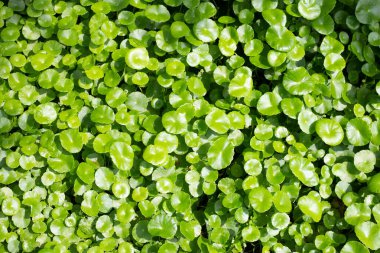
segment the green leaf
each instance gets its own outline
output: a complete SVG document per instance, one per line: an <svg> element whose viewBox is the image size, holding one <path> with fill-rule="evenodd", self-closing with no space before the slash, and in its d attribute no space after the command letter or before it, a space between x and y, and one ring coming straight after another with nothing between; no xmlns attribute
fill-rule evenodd
<svg viewBox="0 0 380 253"><path fill-rule="evenodd" d="M58 30L57 35L59 42L66 46L74 46L78 43L79 39L79 35L77 31L75 29L69 28L71 29L60 29Z"/></svg>
<svg viewBox="0 0 380 253"><path fill-rule="evenodd" d="M119 11L125 8L129 5L129 1L117 0L104 0L102 1L108 3L112 11Z"/></svg>
<svg viewBox="0 0 380 253"><path fill-rule="evenodd" d="M50 124L55 121L58 115L57 112L55 108L55 104L50 102L48 103L42 104L37 106L34 113L34 118L37 123L42 124Z"/></svg>
<svg viewBox="0 0 380 253"><path fill-rule="evenodd" d="M259 12L263 12L265 10L275 9L277 7L278 3L278 1L276 0L252 0L251 3L255 10Z"/></svg>
<svg viewBox="0 0 380 253"><path fill-rule="evenodd" d="M86 70L85 72L87 77L91 80L96 80L100 79L104 77L104 73L102 69L98 66L92 66L92 67Z"/></svg>
<svg viewBox="0 0 380 253"><path fill-rule="evenodd" d="M156 166L161 166L165 164L168 161L169 157L167 148L162 146L152 145L148 145L150 146L147 146L143 153L143 159L148 162Z"/></svg>
<svg viewBox="0 0 380 253"><path fill-rule="evenodd" d="M46 69L50 67L52 64L54 60L54 56L44 53L39 53L29 57L29 59L33 68L37 71L41 71Z"/></svg>
<svg viewBox="0 0 380 253"><path fill-rule="evenodd" d="M315 125L319 117L315 114L309 109L302 109L298 116L297 121L298 119L298 124L301 130L305 133L310 134L314 132L315 130Z"/></svg>
<svg viewBox="0 0 380 253"><path fill-rule="evenodd" d="M286 28L286 27L279 25L274 25L269 27L266 33L265 37L267 42L272 48L277 50L279 51L288 52L295 46L296 42L296 38L293 33Z"/></svg>
<svg viewBox="0 0 380 253"><path fill-rule="evenodd" d="M277 95L271 92L266 92L266 93L262 95L259 99L257 103L257 110L263 115L271 116L279 114L280 112L279 103L280 105L281 98Z"/></svg>
<svg viewBox="0 0 380 253"><path fill-rule="evenodd" d="M160 214L156 216L155 216L149 221L148 225L148 229L149 233L153 236L158 236L165 239L169 239L173 238L177 230L177 221L173 218L169 216L166 214Z"/></svg>
<svg viewBox="0 0 380 253"><path fill-rule="evenodd" d="M153 216L156 210L155 206L148 200L144 200L140 202L139 202L138 206L140 211L145 217L149 217Z"/></svg>
<svg viewBox="0 0 380 253"><path fill-rule="evenodd" d="M201 79L197 77L190 77L187 82L188 88L191 92L200 97L204 96L207 92L206 88L205 88L203 83Z"/></svg>
<svg viewBox="0 0 380 253"><path fill-rule="evenodd" d="M219 29L217 25L214 20L208 19L202 19L201 21L197 22L194 26L193 31L196 37L200 40L207 43L207 42L211 42L215 41L218 37L219 33Z"/></svg>
<svg viewBox="0 0 380 253"><path fill-rule="evenodd" d="M362 150L354 154L354 164L357 169L365 173L369 173L373 171L376 163L376 156L372 151L368 150Z"/></svg>
<svg viewBox="0 0 380 253"><path fill-rule="evenodd" d="M183 212L187 211L190 207L191 201L190 195L184 192L177 192L179 193L174 193L171 197L171 204L174 209L178 212Z"/></svg>
<svg viewBox="0 0 380 253"><path fill-rule="evenodd" d="M378 0L359 0L357 3L355 10L355 15L359 22L363 23L364 24L369 24L373 23L378 22L380 21L378 14L380 10L380 1Z"/></svg>
<svg viewBox="0 0 380 253"><path fill-rule="evenodd" d="M312 27L319 33L324 35L328 35L334 32L334 26L335 24L333 18L329 15L324 15L319 17L312 22Z"/></svg>
<svg viewBox="0 0 380 253"><path fill-rule="evenodd" d="M210 147L207 153L207 159L209 164L213 169L220 170L225 168L230 165L233 159L234 153L234 148L233 146L226 137L220 137L214 141Z"/></svg>
<svg viewBox="0 0 380 253"><path fill-rule="evenodd" d="M352 145L357 146L363 146L369 143L371 139L371 135L372 135L369 127L367 123L366 122L359 118L354 118L356 119L352 119L347 123L346 128L346 135L347 139Z"/></svg>
<svg viewBox="0 0 380 253"><path fill-rule="evenodd" d="M68 155L62 154L57 157L52 157L47 159L47 162L50 168L51 168L57 172L60 173L64 173L69 172L74 170L75 166L75 161L73 156L72 155Z"/></svg>
<svg viewBox="0 0 380 253"><path fill-rule="evenodd" d="M167 148L169 153L173 152L177 149L178 145L178 140L177 136L170 134L167 133L163 131L164 132L160 132L156 137L154 141L154 145L161 146L163 146Z"/></svg>
<svg viewBox="0 0 380 253"><path fill-rule="evenodd" d="M239 193L230 193L223 198L222 203L223 206L231 210L232 209L236 209L241 207L243 203L243 200Z"/></svg>
<svg viewBox="0 0 380 253"><path fill-rule="evenodd" d="M106 167L101 167L97 169L95 173L95 184L101 189L105 190L109 190L114 182L115 181L115 177L113 171Z"/></svg>
<svg viewBox="0 0 380 253"><path fill-rule="evenodd" d="M248 96L251 91L253 87L253 81L251 77L244 74L237 74L231 81L228 88L228 93L229 91L230 96L239 98Z"/></svg>
<svg viewBox="0 0 380 253"><path fill-rule="evenodd" d="M185 23L181 21L173 21L175 22L171 23L170 30L173 37L178 38L184 37L188 35L190 32L190 30L186 23Z"/></svg>
<svg viewBox="0 0 380 253"><path fill-rule="evenodd" d="M344 133L342 128L339 123L334 120L330 119L321 119L316 122L316 132L321 139L328 145L332 146L336 146L340 144L343 140L344 136Z"/></svg>
<svg viewBox="0 0 380 253"><path fill-rule="evenodd" d="M298 10L301 15L306 19L311 20L313 20L319 17L321 13L321 8L318 4L316 0L300 0L298 3Z"/></svg>
<svg viewBox="0 0 380 253"><path fill-rule="evenodd" d="M19 199L15 197L9 197L2 201L1 208L2 211L5 215L10 216L16 215L19 210L20 210L21 204Z"/></svg>
<svg viewBox="0 0 380 253"><path fill-rule="evenodd" d="M361 243L357 241L348 241L343 247L340 252L343 253L353 253L357 252L368 253L370 252L366 246L365 246Z"/></svg>
<svg viewBox="0 0 380 253"><path fill-rule="evenodd" d="M215 228L211 231L210 236L210 240L216 243L221 244L226 244L230 236L228 229L224 228Z"/></svg>
<svg viewBox="0 0 380 253"><path fill-rule="evenodd" d="M244 169L247 174L253 176L257 176L261 174L262 170L262 166L259 160L252 158L253 159L249 159L244 165Z"/></svg>
<svg viewBox="0 0 380 253"><path fill-rule="evenodd" d="M269 64L273 67L278 67L282 65L286 60L287 54L282 52L279 52L274 50L270 50L268 53L267 58Z"/></svg>
<svg viewBox="0 0 380 253"><path fill-rule="evenodd" d="M158 191L158 192L166 194L165 193L173 192L174 186L173 182L168 178L164 177L162 177L158 179L156 183L156 187Z"/></svg>
<svg viewBox="0 0 380 253"><path fill-rule="evenodd" d="M302 109L303 105L303 102L298 98L284 98L283 100L282 98L280 105L281 105L281 109L285 115L286 115L291 118L296 119L297 116Z"/></svg>
<svg viewBox="0 0 380 253"><path fill-rule="evenodd" d="M133 166L134 154L133 150L131 146L124 142L115 142L111 145L110 150L110 154L112 161L119 170L126 171L130 170Z"/></svg>
<svg viewBox="0 0 380 253"><path fill-rule="evenodd" d="M108 106L104 105L100 105L93 110L91 114L91 121L102 124L111 124L114 122L115 118L115 114L113 110Z"/></svg>
<svg viewBox="0 0 380 253"><path fill-rule="evenodd" d="M158 22L165 22L169 20L170 18L170 14L167 8L163 5L148 5L145 9L144 13L146 17L153 21Z"/></svg>
<svg viewBox="0 0 380 253"><path fill-rule="evenodd" d="M81 151L83 147L83 143L81 133L76 129L69 129L61 132L59 136L62 147L66 150L71 153L77 153Z"/></svg>
<svg viewBox="0 0 380 253"><path fill-rule="evenodd" d="M152 236L148 230L148 222L147 220L144 220L137 222L136 225L135 225L132 230L132 235L133 239L140 243L146 243L152 240Z"/></svg>
<svg viewBox="0 0 380 253"><path fill-rule="evenodd" d="M363 203L355 203L349 206L348 206L345 212L344 217L345 221L349 224L354 226L366 221L369 221L371 218L371 209Z"/></svg>
<svg viewBox="0 0 380 253"><path fill-rule="evenodd" d="M264 46L262 41L257 39L255 39L248 41L244 46L244 53L248 56L259 56L260 54L263 50Z"/></svg>
<svg viewBox="0 0 380 253"><path fill-rule="evenodd" d="M286 15L282 10L278 9L267 9L262 12L263 17L268 24L272 26L277 25L285 26L287 20Z"/></svg>
<svg viewBox="0 0 380 253"><path fill-rule="evenodd" d="M315 168L313 164L308 160L307 159L300 156L295 156L289 163L289 167L293 174L305 185L309 187L317 186L319 182L319 178L317 173L315 172Z"/></svg>
<svg viewBox="0 0 380 253"><path fill-rule="evenodd" d="M165 129L168 133L175 134L182 134L186 132L187 130L187 121L186 116L184 113L180 113L176 111L169 111L164 114L162 118L162 124Z"/></svg>
<svg viewBox="0 0 380 253"><path fill-rule="evenodd" d="M271 221L272 225L276 228L283 230L283 229L287 228L290 222L290 217L285 213L276 213L272 216Z"/></svg>
<svg viewBox="0 0 380 253"><path fill-rule="evenodd" d="M158 251L158 253L166 253L177 252L178 248L178 245L173 243L172 243L167 242L160 246L160 247Z"/></svg>
<svg viewBox="0 0 380 253"><path fill-rule="evenodd" d="M309 216L314 220L312 221L318 222L321 220L322 216L323 208L320 197L318 193L311 191L308 195L300 197L298 201L298 205L301 211L305 214Z"/></svg>
<svg viewBox="0 0 380 253"><path fill-rule="evenodd" d="M201 233L201 226L198 221L194 220L189 220L191 221L181 221L180 224L180 231L188 240L192 240L198 237Z"/></svg>
<svg viewBox="0 0 380 253"><path fill-rule="evenodd" d="M229 130L230 126L230 120L229 118L223 110L217 108L213 108L211 112L206 116L205 121L208 127L217 133L222 134L226 133Z"/></svg>
<svg viewBox="0 0 380 253"><path fill-rule="evenodd" d="M380 241L376 239L380 237L380 226L377 224L370 221L366 221L359 224L355 226L355 233L359 240L367 247L372 250L376 250L380 249Z"/></svg>
<svg viewBox="0 0 380 253"><path fill-rule="evenodd" d="M372 207L372 213L376 222L379 223L380 219L380 204L376 204L376 205Z"/></svg>
<svg viewBox="0 0 380 253"><path fill-rule="evenodd" d="M271 208L272 204L272 199L273 199L272 195L267 189L262 186L260 186L253 189L249 192L249 202L254 209L259 213L263 213L267 211Z"/></svg>
<svg viewBox="0 0 380 253"><path fill-rule="evenodd" d="M133 48L129 50L128 50L125 56L125 61L128 66L129 67L133 69L139 70L143 69L147 67L149 63L149 54L146 48Z"/></svg>
<svg viewBox="0 0 380 253"><path fill-rule="evenodd" d="M310 76L308 72L305 68L301 67L299 67L294 69L288 70L284 76L283 81L284 88L291 94L294 95L304 95L309 93L313 90L314 86L312 81L310 80Z"/></svg>
<svg viewBox="0 0 380 253"><path fill-rule="evenodd" d="M292 208L292 204L289 195L284 191L279 191L275 193L273 197L273 203L276 209L280 212L288 213L291 212Z"/></svg>
<svg viewBox="0 0 380 253"><path fill-rule="evenodd" d="M255 226L250 225L242 229L242 236L244 241L250 242L254 242L260 239L260 230Z"/></svg>
<svg viewBox="0 0 380 253"><path fill-rule="evenodd" d="M7 79L12 70L12 65L8 59L4 57L0 57L0 78L5 79Z"/></svg>
<svg viewBox="0 0 380 253"><path fill-rule="evenodd" d="M344 46L339 41L334 38L330 36L325 36L321 43L320 48L321 53L325 56L331 53L341 54L344 50Z"/></svg>
<svg viewBox="0 0 380 253"><path fill-rule="evenodd" d="M376 193L380 193L380 173L376 173L378 174L373 175L368 182L368 190L371 192Z"/></svg>
<svg viewBox="0 0 380 253"><path fill-rule="evenodd" d="M327 70L335 72L340 71L341 71L345 68L346 64L346 63L343 57L340 55L336 53L331 53L327 54L324 60L324 66Z"/></svg>
<svg viewBox="0 0 380 253"><path fill-rule="evenodd" d="M81 162L83 163L80 163L77 169L77 174L80 179L87 184L91 184L94 182L95 178L95 169L91 164Z"/></svg>
<svg viewBox="0 0 380 253"><path fill-rule="evenodd" d="M139 92L133 92L129 94L125 102L126 106L131 110L137 111L140 112L144 112L146 111L148 106L149 100L143 93Z"/></svg>

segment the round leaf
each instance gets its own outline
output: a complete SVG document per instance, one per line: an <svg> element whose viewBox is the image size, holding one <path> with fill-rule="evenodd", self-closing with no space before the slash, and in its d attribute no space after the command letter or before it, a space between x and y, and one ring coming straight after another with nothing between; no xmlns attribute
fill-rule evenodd
<svg viewBox="0 0 380 253"><path fill-rule="evenodd" d="M276 115L280 113L279 105L281 100L277 95L271 92L266 92L266 93L262 95L259 99L257 103L257 109L262 115L273 116L271 115Z"/></svg>
<svg viewBox="0 0 380 253"><path fill-rule="evenodd" d="M294 69L288 70L284 76L283 81L284 88L291 94L294 95L304 95L310 93L313 89L314 87L312 81L310 80L310 76L308 72L305 68L301 67L299 67Z"/></svg>
<svg viewBox="0 0 380 253"><path fill-rule="evenodd" d="M145 8L145 16L151 20L157 22L165 22L169 20L170 18L170 14L167 8L163 5L150 5Z"/></svg>
<svg viewBox="0 0 380 253"><path fill-rule="evenodd" d="M149 62L149 54L146 48L135 48L128 50L125 56L125 59L127 66L133 69L139 70L143 69L148 66Z"/></svg>
<svg viewBox="0 0 380 253"><path fill-rule="evenodd" d="M339 123L334 120L330 119L321 119L316 122L316 132L321 139L328 145L332 146L336 146L340 144L343 140L344 136L344 133L342 128Z"/></svg>
<svg viewBox="0 0 380 253"><path fill-rule="evenodd" d="M129 145L124 142L115 142L111 145L110 150L110 154L112 161L119 170L121 170L126 171L131 169L133 165L134 155L133 149L132 149L130 145Z"/></svg>
<svg viewBox="0 0 380 253"><path fill-rule="evenodd" d="M208 19L203 19L195 24L193 30L198 39L204 42L211 42L215 41L218 37L219 33L219 29L217 25L214 20Z"/></svg>
<svg viewBox="0 0 380 253"><path fill-rule="evenodd" d="M233 159L234 153L234 147L229 141L227 137L219 137L218 139L213 142L209 149L207 153L207 159L209 164L213 169L220 170L225 168L230 165Z"/></svg>
<svg viewBox="0 0 380 253"><path fill-rule="evenodd" d="M62 147L66 150L71 153L77 153L81 151L83 146L83 143L81 133L76 129L69 129L61 132L59 136Z"/></svg>
<svg viewBox="0 0 380 253"><path fill-rule="evenodd" d="M257 212L262 213L266 212L267 211L271 208L272 204L272 198L273 198L270 192L265 188L261 186L260 186L253 189L249 192L249 201L251 205Z"/></svg>
<svg viewBox="0 0 380 253"><path fill-rule="evenodd" d="M360 22L364 24L369 24L373 23L378 22L380 21L380 19L378 14L380 10L380 1L378 0L359 0L356 5L355 13L356 17L359 21Z"/></svg>
<svg viewBox="0 0 380 253"><path fill-rule="evenodd" d="M149 221L148 226L148 230L151 235L161 237L165 239L169 239L173 238L177 230L177 223L175 219L165 214L160 214L156 216L155 216Z"/></svg>
<svg viewBox="0 0 380 253"><path fill-rule="evenodd" d="M371 139L371 132L369 127L367 123L361 119L360 118L356 118L349 121L346 126L346 133L347 139L352 145L357 146L363 146L369 143Z"/></svg>
<svg viewBox="0 0 380 253"><path fill-rule="evenodd" d="M206 116L205 120L208 127L217 133L222 134L226 133L229 130L230 126L230 120L229 118L224 111L216 108L215 108Z"/></svg>
<svg viewBox="0 0 380 253"><path fill-rule="evenodd" d="M286 28L286 27L279 25L274 25L269 27L266 33L265 37L267 42L272 48L277 50L279 51L288 52L295 46L296 42L296 38L293 33Z"/></svg>
<svg viewBox="0 0 380 253"><path fill-rule="evenodd" d="M55 109L54 103L46 103L37 106L34 113L34 118L38 124L50 124L55 121L58 115Z"/></svg>

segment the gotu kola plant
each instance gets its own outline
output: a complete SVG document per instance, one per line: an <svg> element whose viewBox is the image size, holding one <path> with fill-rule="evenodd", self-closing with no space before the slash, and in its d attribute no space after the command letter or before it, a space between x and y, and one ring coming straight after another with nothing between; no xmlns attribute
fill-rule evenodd
<svg viewBox="0 0 380 253"><path fill-rule="evenodd" d="M370 253L380 251L380 173L379 169L380 121L380 84L379 63L380 49L380 0L285 0L225 0L221 1L195 0L32 0L0 1L0 252L160 252L276 252Z"/></svg>

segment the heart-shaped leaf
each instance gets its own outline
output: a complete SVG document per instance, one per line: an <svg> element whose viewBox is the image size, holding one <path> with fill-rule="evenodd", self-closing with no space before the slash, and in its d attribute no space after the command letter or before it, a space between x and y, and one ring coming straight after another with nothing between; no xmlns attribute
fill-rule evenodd
<svg viewBox="0 0 380 253"><path fill-rule="evenodd" d="M298 205L301 211L305 214L311 217L315 222L319 222L321 220L323 211L320 197L318 193L314 192L310 192L308 195L300 197L298 201Z"/></svg>
<svg viewBox="0 0 380 253"><path fill-rule="evenodd" d="M370 221L366 221L366 222L359 223L359 224L355 226L355 233L356 235L363 244L367 247L373 250L377 250L380 249L380 241L376 239L380 238L380 226L377 224Z"/></svg>

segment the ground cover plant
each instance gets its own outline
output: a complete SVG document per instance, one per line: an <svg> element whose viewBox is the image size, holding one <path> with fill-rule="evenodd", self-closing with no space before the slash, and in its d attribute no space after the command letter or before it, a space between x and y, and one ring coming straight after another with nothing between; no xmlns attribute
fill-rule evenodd
<svg viewBox="0 0 380 253"><path fill-rule="evenodd" d="M101 0L11 0L0 2L0 252L121 252L161 253L194 252L356 253L380 252L380 81L379 59L380 53L380 0Z"/></svg>

